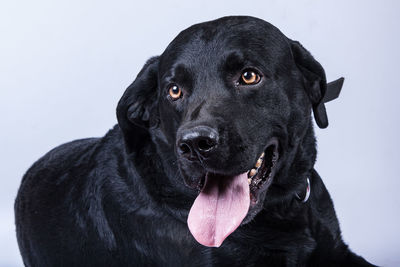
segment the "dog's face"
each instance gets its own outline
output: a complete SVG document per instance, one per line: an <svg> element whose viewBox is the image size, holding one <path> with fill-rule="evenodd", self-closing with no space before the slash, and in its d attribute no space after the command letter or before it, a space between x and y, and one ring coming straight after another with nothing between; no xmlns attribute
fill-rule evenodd
<svg viewBox="0 0 400 267"><path fill-rule="evenodd" d="M297 181L290 181L290 169L296 168L296 172L302 172L313 165L315 158L314 138L310 121L311 108L318 104L324 92L325 80L323 69L301 45L285 37L278 29L259 19L248 17L227 17L218 20L195 25L182 32L174 39L161 56L149 60L134 82L127 90L118 106L118 119L125 138L128 152L133 152L141 141L132 140L140 131L142 138L147 135L156 146L171 185L186 185L188 193L196 198L189 213L188 224L193 235L200 243L210 246L219 246L225 238L241 224L250 221L262 210L271 184L280 184L289 187ZM299 166L293 166L294 158L305 161ZM298 149L306 144L310 149ZM310 153L305 157L301 157L300 153Z"/></svg>

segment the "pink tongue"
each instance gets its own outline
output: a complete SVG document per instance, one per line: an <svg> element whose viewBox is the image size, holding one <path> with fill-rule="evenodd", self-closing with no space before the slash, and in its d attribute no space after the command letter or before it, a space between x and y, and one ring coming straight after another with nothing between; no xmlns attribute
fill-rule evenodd
<svg viewBox="0 0 400 267"><path fill-rule="evenodd" d="M201 192L194 202L189 213L188 220L188 226L190 231L196 240L202 245L212 247L219 247L225 239L228 236L238 227L246 215L250 204L249 189L247 173L245 173L232 177L226 177L206 176L205 184Z"/></svg>

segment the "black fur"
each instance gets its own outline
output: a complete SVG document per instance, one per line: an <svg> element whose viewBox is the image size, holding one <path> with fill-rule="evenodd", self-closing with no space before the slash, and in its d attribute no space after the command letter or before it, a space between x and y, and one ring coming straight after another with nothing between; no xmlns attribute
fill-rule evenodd
<svg viewBox="0 0 400 267"><path fill-rule="evenodd" d="M24 176L15 204L16 227L19 246L25 266L373 266L351 252L343 241L331 199L320 177L313 168L316 157L316 146L311 114L321 101L326 89L326 80L323 68L300 44L287 38L276 28L262 20L250 17L226 17L217 20L195 25L182 32L174 39L161 56L150 59L124 94L117 107L118 124L103 137L79 140L59 146L37 161ZM251 208L244 222L219 248L205 247L197 243L190 233L186 222L189 210L198 192L193 186L209 171L226 175L242 173L250 168L272 137L278 138L280 159L271 186L259 195L259 204ZM176 151L176 133L196 125L206 125L218 131L220 138L218 149L202 162L184 160ZM236 84L241 72L248 67L258 70L262 77L260 83L251 86ZM183 97L176 102L167 97L170 83L178 84L183 90ZM311 180L311 197L305 204L298 200L297 195L303 196L306 188L306 176ZM327 126L326 115L318 123L322 128Z"/></svg>

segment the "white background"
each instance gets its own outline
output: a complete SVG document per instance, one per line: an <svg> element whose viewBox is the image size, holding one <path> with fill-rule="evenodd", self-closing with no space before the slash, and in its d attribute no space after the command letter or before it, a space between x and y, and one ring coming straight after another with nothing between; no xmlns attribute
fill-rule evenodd
<svg viewBox="0 0 400 267"><path fill-rule="evenodd" d="M195 23L235 14L252 15L267 20L282 30L289 37L300 41L324 65L329 81L342 76L346 78L341 98L327 105L330 126L324 130L317 130L319 152L317 168L333 198L345 240L355 252L376 264L387 266L400 266L399 171L399 117L400 2L390 1L243 1L216 2L212 1L108 1L24 1L10 0L0 2L0 244L0 266L22 266L16 241L13 212L13 203L22 175L32 163L50 149L64 142L83 137L101 136L116 123L115 107L123 92L149 57L160 54L171 40L182 30Z"/></svg>

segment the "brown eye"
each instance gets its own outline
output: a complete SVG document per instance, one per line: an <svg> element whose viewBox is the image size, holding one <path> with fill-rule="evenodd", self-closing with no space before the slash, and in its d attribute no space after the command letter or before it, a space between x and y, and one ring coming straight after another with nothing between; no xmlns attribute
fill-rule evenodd
<svg viewBox="0 0 400 267"><path fill-rule="evenodd" d="M257 84L260 80L261 78L259 74L253 70L245 70L242 74L240 83L246 85L250 85Z"/></svg>
<svg viewBox="0 0 400 267"><path fill-rule="evenodd" d="M171 100L176 100L182 97L182 90L176 85L172 85L171 87L170 85L169 92L169 96L173 99Z"/></svg>

